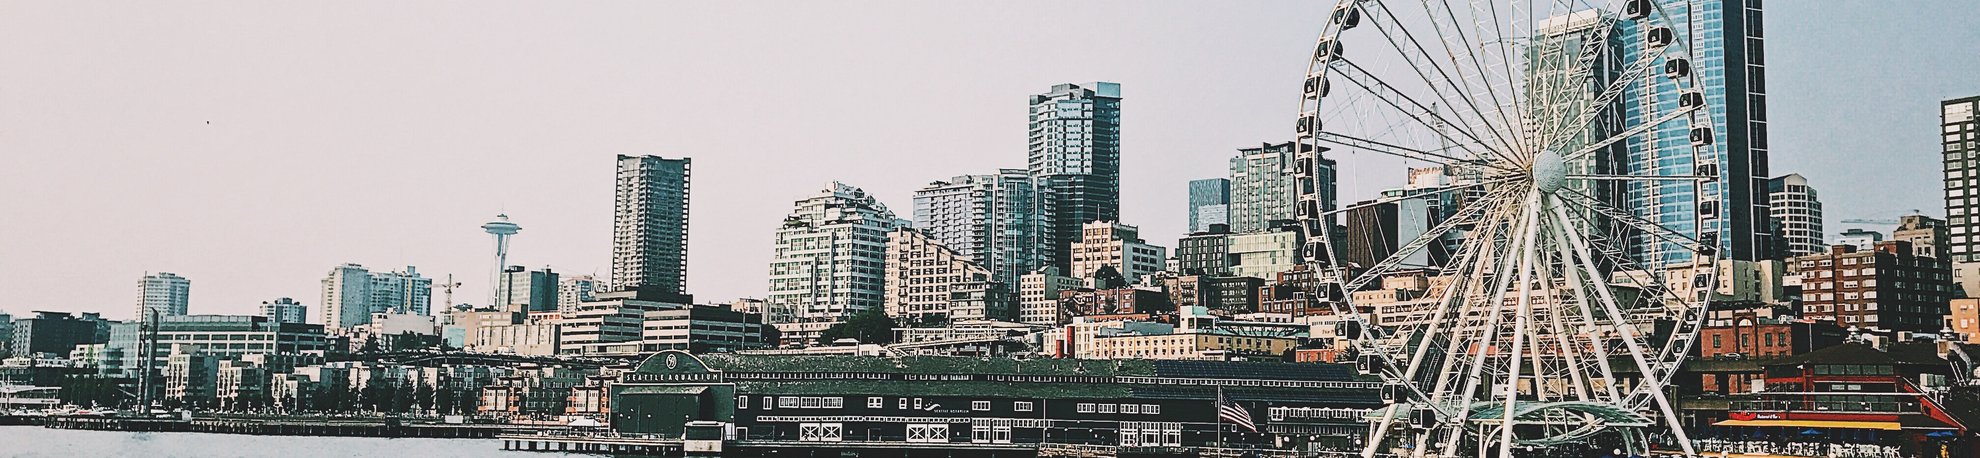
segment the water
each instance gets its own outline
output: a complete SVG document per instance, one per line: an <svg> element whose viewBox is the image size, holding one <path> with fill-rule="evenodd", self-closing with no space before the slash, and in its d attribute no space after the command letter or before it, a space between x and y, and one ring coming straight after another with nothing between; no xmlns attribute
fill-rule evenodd
<svg viewBox="0 0 1980 458"><path fill-rule="evenodd" d="M251 457L312 458L388 456L431 458L454 457L529 458L603 457L607 455L567 454L539 452L503 451L499 439L447 439L237 435L231 434L127 432L52 429L33 426L0 426L0 457L35 457L58 458L81 457Z"/></svg>

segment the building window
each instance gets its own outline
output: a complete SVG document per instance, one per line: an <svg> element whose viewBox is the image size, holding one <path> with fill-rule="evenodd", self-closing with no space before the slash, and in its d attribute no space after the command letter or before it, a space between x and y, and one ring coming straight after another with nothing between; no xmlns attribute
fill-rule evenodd
<svg viewBox="0 0 1980 458"><path fill-rule="evenodd" d="M1013 403L1013 410L1019 412L1028 412L1033 411L1033 403L1028 401L1018 401Z"/></svg>
<svg viewBox="0 0 1980 458"><path fill-rule="evenodd" d="M749 398L746 396L737 396L737 409L748 409L749 402Z"/></svg>
<svg viewBox="0 0 1980 458"><path fill-rule="evenodd" d="M1141 413L1153 415L1160 414L1160 405L1141 405Z"/></svg>
<svg viewBox="0 0 1980 458"><path fill-rule="evenodd" d="M991 401L972 401L971 406L971 410L976 411L987 411L991 409Z"/></svg>
<svg viewBox="0 0 1980 458"><path fill-rule="evenodd" d="M1105 414L1112 414L1117 412L1117 404L1098 404L1098 413Z"/></svg>
<svg viewBox="0 0 1980 458"><path fill-rule="evenodd" d="M923 408L923 398L914 398L912 401L912 405L914 409L919 410Z"/></svg>
<svg viewBox="0 0 1980 458"><path fill-rule="evenodd" d="M907 409L909 404L909 398L899 398L897 404L897 408L903 410Z"/></svg>
<svg viewBox="0 0 1980 458"><path fill-rule="evenodd" d="M1094 413L1096 410L1096 404L1092 403L1078 403L1076 406L1076 413Z"/></svg>
<svg viewBox="0 0 1980 458"><path fill-rule="evenodd" d="M884 408L884 398L880 397L869 397L867 401L867 407L873 409L877 409Z"/></svg>

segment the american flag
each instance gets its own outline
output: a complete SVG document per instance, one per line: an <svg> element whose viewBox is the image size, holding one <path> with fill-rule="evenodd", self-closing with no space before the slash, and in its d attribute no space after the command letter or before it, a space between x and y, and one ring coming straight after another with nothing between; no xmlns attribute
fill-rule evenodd
<svg viewBox="0 0 1980 458"><path fill-rule="evenodd" d="M1259 432L1249 411L1240 405L1231 401L1219 390L1217 395L1218 413L1220 420L1229 422L1252 432Z"/></svg>

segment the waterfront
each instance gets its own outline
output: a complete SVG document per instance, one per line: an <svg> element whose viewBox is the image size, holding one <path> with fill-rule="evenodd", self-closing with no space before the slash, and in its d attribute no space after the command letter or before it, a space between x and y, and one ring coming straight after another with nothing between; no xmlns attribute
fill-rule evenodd
<svg viewBox="0 0 1980 458"><path fill-rule="evenodd" d="M282 436L194 433L166 433L64 430L30 426L0 426L0 457L247 457L318 458L376 456L552 458L557 457L601 457L606 455L503 451L499 440L487 439L444 439Z"/></svg>

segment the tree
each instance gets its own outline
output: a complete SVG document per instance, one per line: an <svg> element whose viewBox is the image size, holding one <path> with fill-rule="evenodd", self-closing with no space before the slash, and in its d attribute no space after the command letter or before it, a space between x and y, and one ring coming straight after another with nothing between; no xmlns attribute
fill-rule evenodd
<svg viewBox="0 0 1980 458"><path fill-rule="evenodd" d="M850 338L862 343L886 345L894 342L894 328L898 325L893 318L888 316L882 311L876 308L866 310L853 315L843 322L826 329L821 334L821 343L827 344L840 339Z"/></svg>

